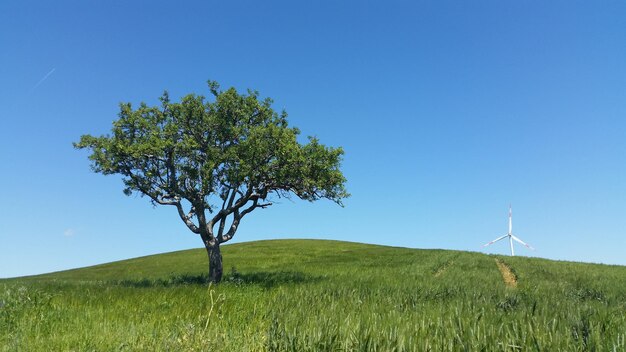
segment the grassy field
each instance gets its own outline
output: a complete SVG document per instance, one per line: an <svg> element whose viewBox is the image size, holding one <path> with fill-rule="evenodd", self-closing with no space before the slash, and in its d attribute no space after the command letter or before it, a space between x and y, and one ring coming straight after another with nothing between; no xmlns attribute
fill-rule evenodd
<svg viewBox="0 0 626 352"><path fill-rule="evenodd" d="M51 274L0 281L0 351L129 351L133 350L284 351L626 351L626 267L575 263L440 250L420 250L321 240L277 240L228 245L224 247L225 282L217 286L203 285L207 263L206 253L200 249L163 254ZM514 281L505 283L501 270Z"/></svg>

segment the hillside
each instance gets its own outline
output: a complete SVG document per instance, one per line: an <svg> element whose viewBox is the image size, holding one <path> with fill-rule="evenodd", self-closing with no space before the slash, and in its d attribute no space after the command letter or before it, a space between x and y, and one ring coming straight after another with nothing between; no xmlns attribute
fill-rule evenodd
<svg viewBox="0 0 626 352"><path fill-rule="evenodd" d="M203 283L207 270L206 254L203 249L167 253L49 274L0 281L0 350L167 350L288 351L359 350L363 351L484 350L626 350L626 267L552 261L532 258L490 256L478 253L438 250L421 250L322 240L271 240L228 245L223 248L225 279L221 285L209 286Z"/></svg>

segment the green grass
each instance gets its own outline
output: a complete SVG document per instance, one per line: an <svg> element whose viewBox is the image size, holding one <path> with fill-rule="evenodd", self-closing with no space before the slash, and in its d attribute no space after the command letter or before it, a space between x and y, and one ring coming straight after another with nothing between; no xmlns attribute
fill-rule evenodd
<svg viewBox="0 0 626 352"><path fill-rule="evenodd" d="M55 350L96 351L173 350L276 351L626 351L626 267L564 262L516 257L498 257L511 268L519 280L516 288L506 288L493 256L476 253L439 250L420 250L321 240L279 240L253 242L223 246L226 280L218 286L206 286L207 259L204 250L189 250L139 258L86 268L23 278L0 280L0 351L46 351Z"/></svg>

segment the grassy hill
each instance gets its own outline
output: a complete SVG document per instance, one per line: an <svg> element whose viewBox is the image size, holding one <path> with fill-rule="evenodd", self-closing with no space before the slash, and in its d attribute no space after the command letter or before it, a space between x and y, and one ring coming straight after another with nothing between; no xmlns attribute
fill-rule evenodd
<svg viewBox="0 0 626 352"><path fill-rule="evenodd" d="M509 351L546 350L551 351L626 350L626 267L551 261L531 258L490 256L478 253L438 250L421 250L322 240L276 240L224 245L225 281L217 286L206 286L207 258L203 249L173 252L49 274L0 281L0 350L33 350L121 351L128 350L321 351L449 351L466 350Z"/></svg>

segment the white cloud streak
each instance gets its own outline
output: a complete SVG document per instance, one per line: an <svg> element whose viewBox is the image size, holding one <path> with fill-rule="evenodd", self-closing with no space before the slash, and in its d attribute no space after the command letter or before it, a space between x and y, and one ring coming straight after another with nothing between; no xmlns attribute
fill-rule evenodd
<svg viewBox="0 0 626 352"><path fill-rule="evenodd" d="M46 74L40 81L31 88L30 92L34 91L37 87L43 83L49 76L55 72L56 68L54 68Z"/></svg>

